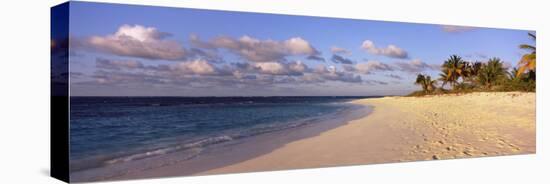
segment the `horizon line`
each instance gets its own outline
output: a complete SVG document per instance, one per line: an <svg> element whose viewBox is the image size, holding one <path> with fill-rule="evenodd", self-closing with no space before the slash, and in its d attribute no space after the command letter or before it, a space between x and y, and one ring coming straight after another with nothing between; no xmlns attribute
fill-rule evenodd
<svg viewBox="0 0 550 184"><path fill-rule="evenodd" d="M211 97L216 98L235 97L377 97L396 96L405 96L403 95L368 95L364 96L360 95L319 95L305 96L301 95L293 96L282 96L284 95L279 96L275 95L269 96L262 96L258 95L246 96L85 96L87 95L81 96L73 96L69 95L68 97L174 97L179 98L177 97L194 98L200 98Z"/></svg>

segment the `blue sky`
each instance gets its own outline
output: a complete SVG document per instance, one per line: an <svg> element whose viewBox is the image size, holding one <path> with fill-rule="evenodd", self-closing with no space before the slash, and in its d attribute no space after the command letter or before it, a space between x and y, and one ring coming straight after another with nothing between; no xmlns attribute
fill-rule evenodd
<svg viewBox="0 0 550 184"><path fill-rule="evenodd" d="M424 73L437 77L441 63L452 54L460 55L467 61L483 61L493 57L499 57L510 66L515 66L523 52L517 45L524 43L534 44L527 35L528 31L518 30L466 27L313 17L159 7L79 2L71 2L70 23L71 52L70 59L71 81L71 95L78 96L236 96L339 95L404 95L420 88L412 84L417 73Z"/></svg>

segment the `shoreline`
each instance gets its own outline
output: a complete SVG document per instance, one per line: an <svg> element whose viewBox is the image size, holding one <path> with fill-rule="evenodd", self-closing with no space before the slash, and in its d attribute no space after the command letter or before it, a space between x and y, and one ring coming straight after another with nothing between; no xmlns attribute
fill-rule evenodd
<svg viewBox="0 0 550 184"><path fill-rule="evenodd" d="M115 172L108 168L102 167L76 172L72 174L73 182L108 181L165 177L188 176L196 175L206 171L242 162L271 152L291 142L317 136L321 133L338 127L343 126L351 120L361 118L370 114L370 107L362 105L351 104L345 110L319 116L315 118L316 122L297 127L287 129L263 134L229 142L211 146L199 151L199 155L190 159L182 159L184 154L177 152L164 155L157 157L136 161L136 165L151 163L156 161L161 162L171 161L169 163L156 165L144 170L131 170L127 172ZM121 166L114 165L106 167L116 168Z"/></svg>
<svg viewBox="0 0 550 184"><path fill-rule="evenodd" d="M373 112L368 116L350 122L343 126L324 132L317 136L292 142L270 153L236 164L203 172L199 175L298 169L339 166L415 161L480 157L536 153L535 108L535 93L513 92L489 92L457 95L448 95L417 97L388 97L377 99L365 99L353 101L355 103L374 106Z"/></svg>

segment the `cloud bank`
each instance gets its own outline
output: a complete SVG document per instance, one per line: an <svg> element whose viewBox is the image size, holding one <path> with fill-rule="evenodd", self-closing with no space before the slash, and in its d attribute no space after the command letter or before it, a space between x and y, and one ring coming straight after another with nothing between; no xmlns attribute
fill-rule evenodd
<svg viewBox="0 0 550 184"><path fill-rule="evenodd" d="M206 40L201 40L197 35L190 35L189 40L190 46L186 48L176 40L170 39L172 34L160 31L156 28L139 25L121 25L115 33L102 36L91 36L77 41L78 48L88 49L117 56L112 59L97 57L95 61L96 71L91 74L80 74L75 84L104 85L127 85L131 84L156 86L161 85L168 85L180 87L235 86L266 86L304 84L320 84L336 82L344 83L380 85L387 85L388 82L371 79L367 76L378 72L390 72L394 71L412 73L438 68L418 60L401 61L386 63L372 60L366 61L356 61L347 57L352 53L346 49L334 46L330 48L331 56L329 60L337 66L314 62L326 60L321 53L308 41L301 37L291 37L283 40L261 39L245 35L240 37L219 36ZM394 45L389 45L385 47L377 47L371 40L365 40L361 48L372 54L401 59L405 59L409 57L406 51ZM237 60L227 61L220 53L234 55ZM394 79L401 79L398 75L385 73L385 76ZM155 60L172 61L170 62L156 62Z"/></svg>
<svg viewBox="0 0 550 184"><path fill-rule="evenodd" d="M190 40L193 45L200 48L209 49L225 49L239 56L247 61L254 62L279 62L286 61L288 56L309 56L310 59L322 60L317 56L321 53L313 47L309 42L300 37L295 37L287 39L288 40L279 41L267 39L268 40L262 40L245 35L237 39L225 36L220 36L208 41L202 41L196 36L191 36ZM316 56L318 57L311 57Z"/></svg>

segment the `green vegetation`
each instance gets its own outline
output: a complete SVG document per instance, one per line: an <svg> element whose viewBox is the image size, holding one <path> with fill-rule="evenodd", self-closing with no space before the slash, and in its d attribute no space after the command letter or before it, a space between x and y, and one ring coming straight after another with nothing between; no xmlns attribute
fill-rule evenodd
<svg viewBox="0 0 550 184"><path fill-rule="evenodd" d="M494 86L500 85L504 83L507 79L506 78L506 74L507 74L506 70L503 66L503 64L499 58L492 58L485 64L483 64L477 76L477 81L481 88L490 89Z"/></svg>
<svg viewBox="0 0 550 184"><path fill-rule="evenodd" d="M459 78L465 76L463 75L464 73L463 72L465 68L465 61L463 61L461 57L456 55L452 55L448 60L446 60L442 66L442 70L441 79L443 82L442 88L443 87L448 83L450 84L453 89L458 83Z"/></svg>
<svg viewBox="0 0 550 184"><path fill-rule="evenodd" d="M462 93L482 91L525 91L534 92L536 89L536 47L526 44L518 46L530 52L523 55L516 68L514 68L509 71L504 66L502 61L498 58L492 58L485 62L470 62L463 60L459 55L451 55L442 65L438 80L432 80L430 75L422 74L418 74L414 84L422 86L422 90L413 92L408 96L419 96L433 94ZM533 33L528 34L534 41L536 37ZM441 81L441 87L436 87L437 83Z"/></svg>
<svg viewBox="0 0 550 184"><path fill-rule="evenodd" d="M419 85L422 87L423 91L427 92L431 92L435 90L436 89L435 85L437 82L436 80L432 80L430 76L425 75L421 74L418 74L416 80L415 84Z"/></svg>
<svg viewBox="0 0 550 184"><path fill-rule="evenodd" d="M523 49L530 51L530 53L523 55L519 63L519 69L518 69L516 74L518 77L523 74L526 70L533 71L535 70L536 64L536 47L531 45L526 44L522 44L519 46L522 50ZM536 40L536 36L534 34L530 33L527 34L533 39L534 42Z"/></svg>

